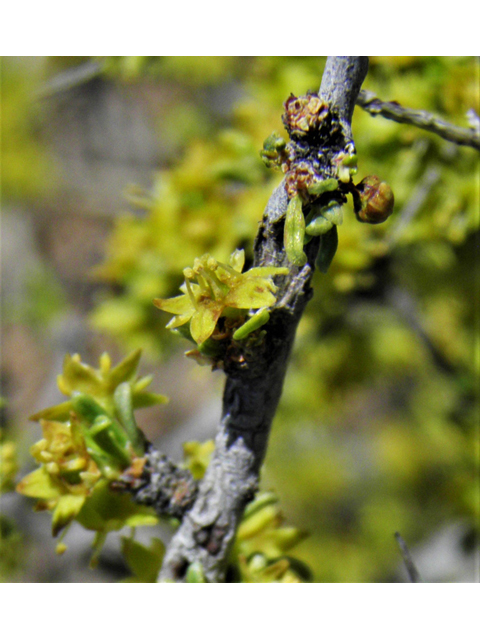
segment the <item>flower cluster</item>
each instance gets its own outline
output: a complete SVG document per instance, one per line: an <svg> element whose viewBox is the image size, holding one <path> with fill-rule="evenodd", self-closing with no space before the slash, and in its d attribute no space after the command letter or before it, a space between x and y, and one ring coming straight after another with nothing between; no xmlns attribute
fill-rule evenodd
<svg viewBox="0 0 480 640"><path fill-rule="evenodd" d="M243 249L232 253L228 264L221 263L208 254L196 259L192 268L184 269L185 282L180 288L184 295L166 299L155 299L154 304L160 309L176 315L167 325L167 328L174 329L189 323L190 336L199 346L213 336L220 318L225 317L234 321L230 324L237 329L246 324L247 312L252 309L264 310L276 303L275 295L276 289L271 278L276 275L287 275L288 268L268 267L256 267L242 274L245 258ZM249 332L233 333L233 338L246 337ZM251 322L251 331L258 327L258 323ZM269 319L264 313L263 318Z"/></svg>
<svg viewBox="0 0 480 640"><path fill-rule="evenodd" d="M282 121L291 138L302 138L309 134L319 130L322 124L329 112L328 105L321 100L318 95L312 93L301 97L297 97L292 94L287 100L284 105L285 111L282 117Z"/></svg>
<svg viewBox="0 0 480 640"><path fill-rule="evenodd" d="M140 351L133 353L112 369L108 353L101 356L98 370L82 363L78 355L65 357L63 372L58 378L58 386L65 395L70 396L69 400L35 414L31 419L40 421L44 437L30 448L32 455L40 466L24 478L16 488L19 493L37 499L35 510L52 510L52 533L55 537L75 519L87 528L97 531L96 547L98 551L108 531L128 525L154 524L157 520L152 511L134 504L127 495L116 495L108 486L127 469L131 474L140 473L144 463L144 438L135 421L134 409L167 401L164 396L144 391L151 381L150 377L138 378L136 374L140 356ZM56 550L62 553L66 548L61 541Z"/></svg>

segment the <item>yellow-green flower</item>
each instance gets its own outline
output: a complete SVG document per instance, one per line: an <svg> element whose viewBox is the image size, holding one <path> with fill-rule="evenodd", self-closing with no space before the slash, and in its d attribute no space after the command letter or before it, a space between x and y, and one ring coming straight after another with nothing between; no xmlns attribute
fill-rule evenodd
<svg viewBox="0 0 480 640"><path fill-rule="evenodd" d="M41 466L23 479L16 488L18 492L30 497L37 498L36 510L53 510L52 523L52 531L54 536L78 515L86 499L101 476L99 469L87 451L79 425L75 420L64 422L40 420L44 438L31 447L31 454Z"/></svg>
<svg viewBox="0 0 480 640"><path fill-rule="evenodd" d="M243 250L237 250L231 256L228 264L221 263L208 254L196 259L193 266L184 270L185 282L180 288L184 295L166 299L154 299L154 305L176 316L168 323L167 328L173 329L190 322L190 334L197 344L201 344L211 336L218 320L223 315L236 315L238 310L258 309L272 306L276 301L275 294L276 288L272 280L273 275L287 275L288 268L266 267L253 268L242 274L245 256Z"/></svg>
<svg viewBox="0 0 480 640"><path fill-rule="evenodd" d="M58 387L71 398L65 402L37 413L31 419L40 421L44 437L31 447L31 453L40 466L21 481L16 488L19 493L37 499L35 510L52 510L52 532L55 536L75 519L86 528L98 532L94 544L97 554L108 532L124 527L154 524L158 521L152 509L135 504L129 495L117 495L110 488L110 483L128 468L132 473L141 472L144 463L145 443L143 436L136 423L133 409L167 401L164 396L146 392L145 388L151 381L150 377L138 379L136 372L141 351L136 351L112 368L109 356L105 354L101 357L99 370L82 363L78 355L65 357L63 372L58 378ZM67 548L60 540L56 552L61 553Z"/></svg>
<svg viewBox="0 0 480 640"><path fill-rule="evenodd" d="M105 353L100 357L98 370L82 362L79 354L66 355L63 364L63 372L57 378L57 385L63 394L70 397L80 394L88 395L94 398L106 411L111 413L115 412L114 394L121 384L127 382L131 387L132 404L133 410L167 402L167 397L144 390L152 381L152 376L138 377L137 370L141 354L140 348L130 354L116 366L112 367L109 354ZM41 419L54 420L68 420L72 409L72 400L57 405L43 410L33 415L30 419L36 421Z"/></svg>

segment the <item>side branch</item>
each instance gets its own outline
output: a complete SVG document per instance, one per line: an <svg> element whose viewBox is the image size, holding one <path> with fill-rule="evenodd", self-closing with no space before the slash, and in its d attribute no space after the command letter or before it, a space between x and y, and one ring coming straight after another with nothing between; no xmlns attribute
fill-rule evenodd
<svg viewBox="0 0 480 640"><path fill-rule="evenodd" d="M145 464L140 475L134 475L127 472L111 485L113 489L130 493L138 504L154 507L158 515L176 518L181 520L194 503L198 488L197 483L188 470L177 466L166 456L149 444L145 456Z"/></svg>
<svg viewBox="0 0 480 640"><path fill-rule="evenodd" d="M474 128L464 128L453 125L439 118L428 112L420 110L414 110L403 107L396 102L386 102L379 100L373 92L362 90L357 99L357 104L373 116L380 115L386 118L400 123L413 125L417 127L434 133L445 139L460 145L469 146L480 151L480 128L478 125Z"/></svg>

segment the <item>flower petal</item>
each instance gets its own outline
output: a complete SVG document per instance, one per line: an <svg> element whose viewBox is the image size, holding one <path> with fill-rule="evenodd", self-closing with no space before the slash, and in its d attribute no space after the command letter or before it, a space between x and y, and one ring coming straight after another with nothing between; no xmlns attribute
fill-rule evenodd
<svg viewBox="0 0 480 640"><path fill-rule="evenodd" d="M86 499L86 495L73 495L69 494L61 497L58 502L53 513L52 520L52 534L54 537L78 515Z"/></svg>
<svg viewBox="0 0 480 640"><path fill-rule="evenodd" d="M226 306L245 309L251 309L271 306L276 303L276 298L271 291L272 283L265 279L259 278L246 279L238 285L233 288L226 297L224 301Z"/></svg>
<svg viewBox="0 0 480 640"><path fill-rule="evenodd" d="M176 297L165 299L156 299L152 302L156 307L167 312L178 315L186 315L190 311L194 310L191 299L188 295L181 295Z"/></svg>
<svg viewBox="0 0 480 640"><path fill-rule="evenodd" d="M193 314L190 326L191 335L196 342L200 344L207 340L213 332L223 309L223 304L213 304L208 306L204 305L198 311Z"/></svg>
<svg viewBox="0 0 480 640"><path fill-rule="evenodd" d="M18 485L17 485L16 491L26 496L46 500L57 500L63 493L61 489L52 479L43 466L28 474Z"/></svg>
<svg viewBox="0 0 480 640"><path fill-rule="evenodd" d="M191 318L194 312L193 308L188 314L174 316L168 323L166 326L167 329L174 329L183 325L187 323Z"/></svg>

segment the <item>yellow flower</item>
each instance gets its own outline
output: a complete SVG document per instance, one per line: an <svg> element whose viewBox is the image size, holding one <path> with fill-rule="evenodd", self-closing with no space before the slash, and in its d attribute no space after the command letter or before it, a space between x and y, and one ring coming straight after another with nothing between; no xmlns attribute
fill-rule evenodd
<svg viewBox="0 0 480 640"><path fill-rule="evenodd" d="M173 329L190 322L190 334L197 344L201 344L211 336L218 320L223 315L235 315L237 310L259 309L272 306L276 301L275 294L276 288L271 278L275 275L287 275L288 268L266 267L253 268L242 274L244 262L244 250L237 250L231 256L228 264L220 263L208 254L196 259L193 266L184 270L185 282L180 289L183 295L167 299L154 299L154 305L176 316L167 324L167 328Z"/></svg>
<svg viewBox="0 0 480 640"><path fill-rule="evenodd" d="M53 510L52 523L52 531L54 536L77 516L96 483L102 476L96 464L88 453L78 424L74 421L70 423L40 420L44 438L31 447L31 455L42 465L23 479L17 487L17 491L27 496L37 498L36 510Z"/></svg>
<svg viewBox="0 0 480 640"><path fill-rule="evenodd" d="M152 378L138 379L136 372L140 355L140 350L129 356L112 369L109 356L105 353L100 360L100 369L95 369L81 362L79 355L66 357L62 374L58 378L59 389L71 398L62 404L43 410L30 419L40 421L44 437L31 447L31 453L40 466L21 481L16 488L19 493L37 499L35 510L52 510L52 532L55 536L75 519L86 528L98 532L94 544L97 554L108 532L124 527L155 524L158 520L152 509L135 504L129 495L119 495L110 490L110 485L126 468L132 472L143 469L145 446L144 437L136 423L133 409L166 401L166 397L144 391ZM60 540L56 551L62 554L66 547Z"/></svg>

